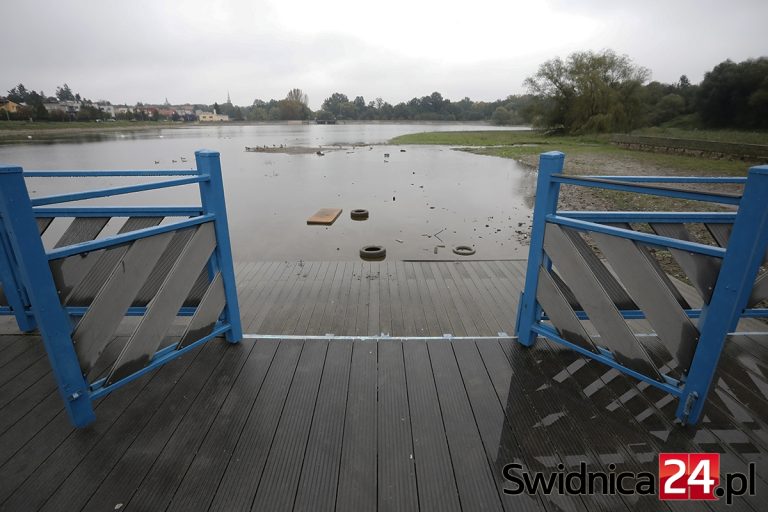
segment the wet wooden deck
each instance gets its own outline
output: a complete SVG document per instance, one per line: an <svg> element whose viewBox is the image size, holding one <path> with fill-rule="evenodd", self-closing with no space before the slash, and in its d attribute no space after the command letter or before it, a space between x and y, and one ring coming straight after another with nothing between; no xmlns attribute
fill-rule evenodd
<svg viewBox="0 0 768 512"><path fill-rule="evenodd" d="M470 510L763 510L768 463L768 337L738 336L727 344L705 420L697 430L673 426L674 399L544 340L527 350L508 338L417 341L245 340L236 346L217 340L104 398L97 405L97 421L90 429L72 430L64 413L38 337L1 334L0 339L0 511L313 510ZM425 263L256 263L237 266L245 332L306 336L319 334L358 335L374 334L478 337L513 331L515 309L523 274L523 262ZM591 470L649 471L655 474L658 452L721 452L721 472L745 471L748 462L756 462L760 495L737 499L736 505L660 502L655 497L508 495L501 468L513 461L549 475L561 464L572 470L585 460ZM2 332L12 332L5 318Z"/></svg>
<svg viewBox="0 0 768 512"><path fill-rule="evenodd" d="M378 263L356 262L272 262L250 263L238 266L238 284L244 332L295 335L343 335L440 336L447 333L456 336L496 336L500 332L512 333L521 284L524 279L525 266L519 261L488 261L463 263L443 262L384 262Z"/></svg>

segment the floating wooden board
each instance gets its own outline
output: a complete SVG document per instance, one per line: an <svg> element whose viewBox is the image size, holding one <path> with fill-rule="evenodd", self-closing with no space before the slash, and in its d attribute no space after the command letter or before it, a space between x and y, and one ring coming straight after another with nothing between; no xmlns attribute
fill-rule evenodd
<svg viewBox="0 0 768 512"><path fill-rule="evenodd" d="M342 212L342 209L336 208L322 208L309 218L307 220L307 225L332 225Z"/></svg>

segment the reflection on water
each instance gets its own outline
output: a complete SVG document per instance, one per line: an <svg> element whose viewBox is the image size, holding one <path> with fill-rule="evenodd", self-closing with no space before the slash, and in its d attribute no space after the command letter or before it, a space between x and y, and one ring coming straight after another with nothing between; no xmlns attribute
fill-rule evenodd
<svg viewBox="0 0 768 512"><path fill-rule="evenodd" d="M456 259L450 248L456 245L472 245L477 249L474 259L525 258L527 247L521 244L530 225L532 185L531 172L511 160L473 155L443 147L406 147L378 145L401 133L447 129L489 129L479 125L329 125L274 125L196 127L187 129L108 134L108 140L0 146L0 162L18 164L28 169L169 168L190 168L194 164L193 151L204 147L221 151L235 259L244 260L312 259L357 260L360 247L372 244L384 245L388 259ZM197 200L194 186L172 191L154 191L135 197L127 196L100 201L112 204L188 204ZM244 152L244 146L282 145L295 146L343 145L341 149L326 151L324 156ZM93 187L94 180L64 180L30 179L29 186L34 195L57 193ZM343 213L332 226L306 226L306 219L318 209L326 207L343 208ZM349 211L358 207L371 211L369 220L361 222L350 220ZM111 178L99 180L99 185L114 186L126 180Z"/></svg>

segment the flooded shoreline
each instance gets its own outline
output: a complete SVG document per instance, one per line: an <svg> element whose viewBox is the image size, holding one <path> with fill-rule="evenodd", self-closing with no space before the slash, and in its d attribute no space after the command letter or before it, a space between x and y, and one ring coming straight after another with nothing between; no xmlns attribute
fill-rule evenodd
<svg viewBox="0 0 768 512"><path fill-rule="evenodd" d="M359 260L359 248L372 244L385 246L388 260L479 259L517 259L527 257L526 234L529 226L532 201L532 171L511 160L475 155L442 147L385 145L395 132L414 129L414 125L353 125L340 126L274 125L256 130L251 126L207 127L203 130L168 130L135 138L119 137L107 141L0 147L0 162L20 164L28 169L169 168L188 169L194 165L194 151L203 147L220 151L225 182L234 255L236 260ZM100 186L115 186L122 182L116 178L95 183L85 180L29 180L35 196ZM188 204L197 200L194 188L169 196L162 190L142 195L143 204ZM342 215L330 226L306 226L306 219L321 208L342 208ZM351 209L368 209L371 217L361 222L350 219ZM457 256L451 248L464 244L476 249L472 256ZM138 197L120 197L121 204L136 204ZM245 152L244 147L274 148L263 152ZM352 144L348 141L365 141L365 145ZM104 200L114 204L117 198Z"/></svg>

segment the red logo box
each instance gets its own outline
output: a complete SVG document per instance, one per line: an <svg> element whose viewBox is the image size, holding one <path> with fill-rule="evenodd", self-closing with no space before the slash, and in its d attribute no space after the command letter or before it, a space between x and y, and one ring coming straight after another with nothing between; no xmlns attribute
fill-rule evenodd
<svg viewBox="0 0 768 512"><path fill-rule="evenodd" d="M720 482L720 453L660 453L659 458L659 499L664 500L718 500L715 491Z"/></svg>

